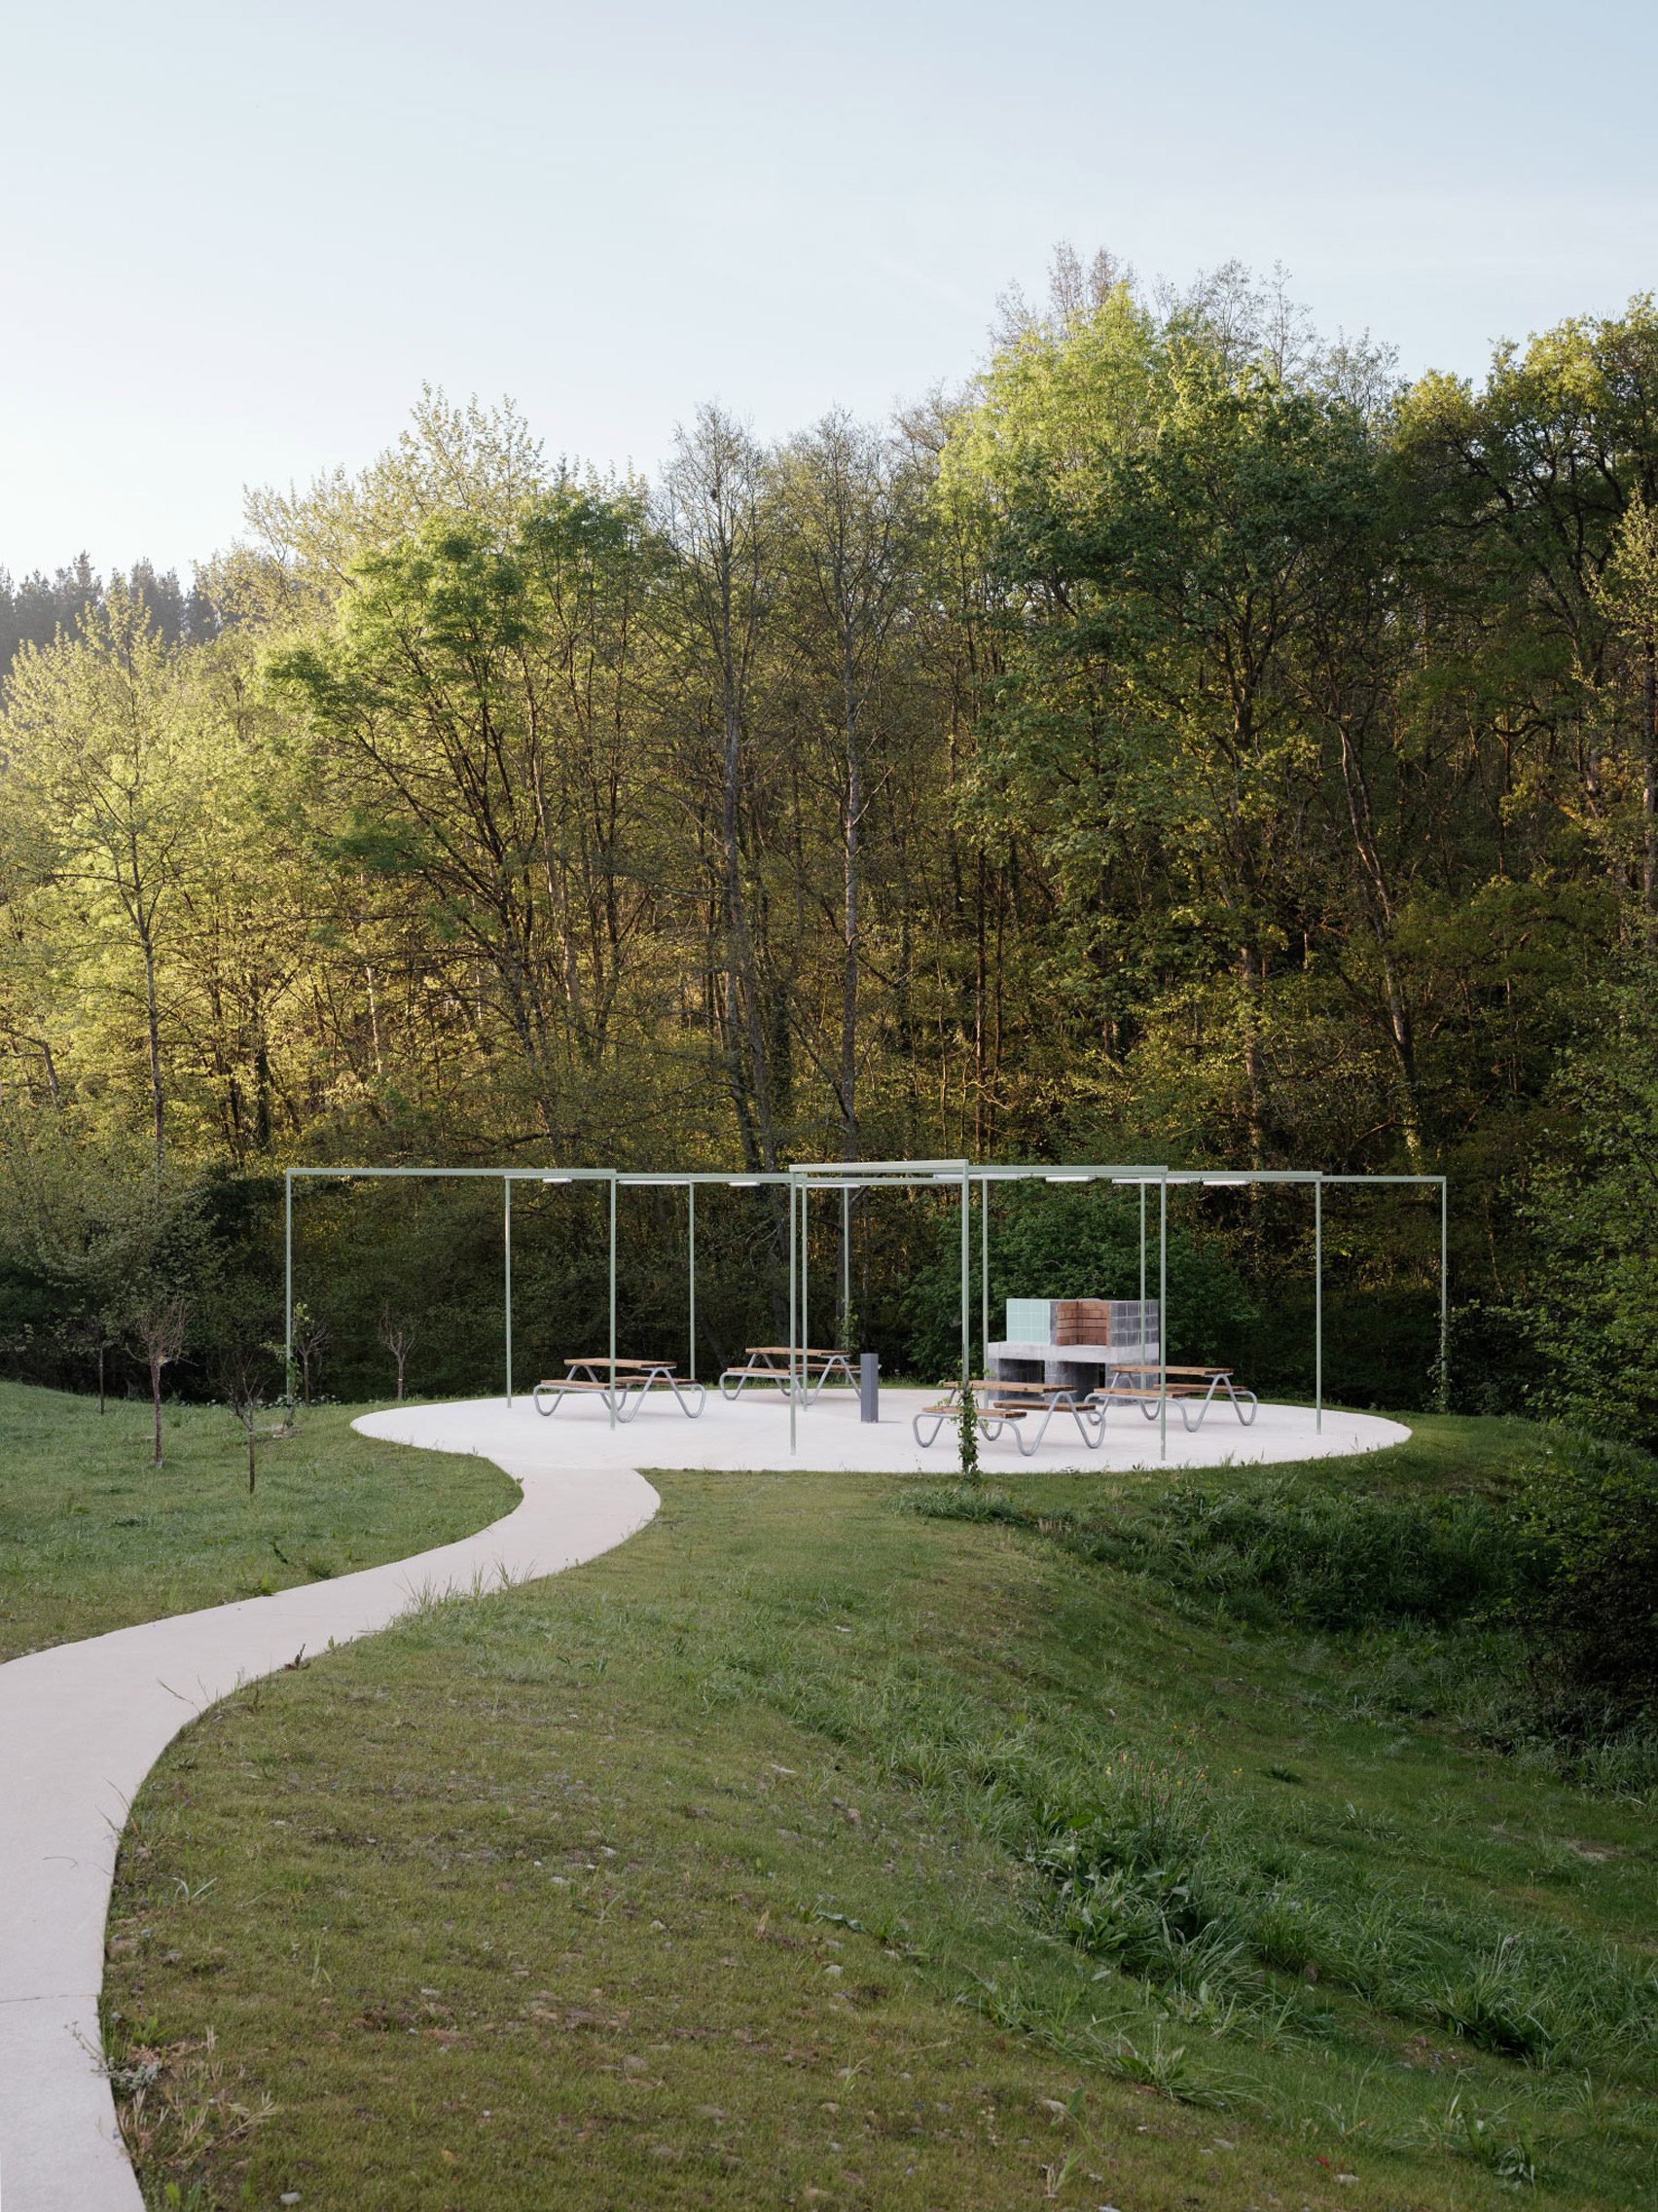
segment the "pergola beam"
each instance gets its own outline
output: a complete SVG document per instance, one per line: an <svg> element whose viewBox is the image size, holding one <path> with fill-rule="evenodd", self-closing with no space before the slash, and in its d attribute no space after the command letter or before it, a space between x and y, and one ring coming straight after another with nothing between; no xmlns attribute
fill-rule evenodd
<svg viewBox="0 0 1658 2212"><path fill-rule="evenodd" d="M614 1386L617 1332L617 1187L686 1190L690 1374L697 1373L696 1194L699 1186L789 1188L790 1449L796 1449L801 1362L796 1357L809 1329L809 1199L812 1188L841 1192L841 1288L844 1326L850 1312L849 1202L855 1189L955 1186L960 1193L960 1308L962 1377L970 1366L971 1193L977 1181L981 1196L980 1324L985 1344L990 1330L990 1184L1009 1181L1098 1182L1137 1187L1139 1195L1139 1289L1142 1310L1146 1300L1148 1188L1158 1187L1160 1450L1167 1454L1168 1197L1170 1187L1227 1188L1268 1184L1312 1185L1314 1200L1315 1407L1316 1428L1322 1425L1323 1329L1322 1206L1325 1185L1438 1188L1440 1204L1439 1389L1449 1388L1449 1242L1448 1179L1441 1175L1328 1173L1317 1170L1172 1170L1162 1164L974 1164L961 1157L938 1159L815 1162L739 1175L718 1171L635 1172L595 1168L299 1165L284 1170L285 1394L292 1404L294 1288L294 1187L297 1180L360 1179L500 1179L503 1185L503 1315L506 1397L513 1402L512 1184L597 1182L608 1184L608 1357L611 1376L610 1420L615 1427Z"/></svg>

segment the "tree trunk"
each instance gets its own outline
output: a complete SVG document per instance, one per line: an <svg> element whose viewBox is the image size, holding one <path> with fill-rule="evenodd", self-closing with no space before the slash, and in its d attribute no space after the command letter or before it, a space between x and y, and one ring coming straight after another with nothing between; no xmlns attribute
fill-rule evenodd
<svg viewBox="0 0 1658 2212"><path fill-rule="evenodd" d="M1367 900L1382 971L1388 1020L1388 1030L1400 1084L1401 1127L1412 1171L1422 1173L1424 1155L1418 1077L1411 1022L1389 945L1395 910L1376 833L1367 777L1351 730L1345 721L1339 724L1344 782L1353 842L1367 888Z"/></svg>
<svg viewBox="0 0 1658 2212"><path fill-rule="evenodd" d="M152 1358L150 1361L154 1424L154 1466L159 1469L163 1465L162 1413L162 1366L161 1362Z"/></svg>
<svg viewBox="0 0 1658 2212"><path fill-rule="evenodd" d="M164 1163L164 1131L163 1099L159 1035L159 1011L153 940L147 923L140 925L145 974L148 1049L153 1113L153 1131L156 1168L159 1179Z"/></svg>
<svg viewBox="0 0 1658 2212"><path fill-rule="evenodd" d="M1245 944L1239 949L1239 959L1244 1025L1244 1060L1247 1104L1249 1159L1251 1167L1258 1170L1265 1164L1266 1140L1265 1067L1260 1038L1260 1021L1264 980L1262 960L1255 945Z"/></svg>
<svg viewBox="0 0 1658 2212"><path fill-rule="evenodd" d="M747 1165L771 1172L776 1167L776 1150L772 1106L769 1056L760 1001L760 990L742 879L740 836L741 723L738 703L728 679L724 708L722 774L722 834L725 885L728 993L731 997L732 1088Z"/></svg>
<svg viewBox="0 0 1658 2212"><path fill-rule="evenodd" d="M856 1052L861 956L860 861L862 784L854 686L849 648L843 646L843 672L846 742L847 810L844 842L844 952L840 1085L842 1113L842 1157L847 1161L858 1157L858 1131L856 1113Z"/></svg>
<svg viewBox="0 0 1658 2212"><path fill-rule="evenodd" d="M1396 970L1384 934L1385 923L1379 921L1377 931L1379 953L1388 1015L1389 1032L1399 1077L1401 1129L1412 1172L1423 1172L1424 1148L1419 1109L1419 1087L1410 1016L1398 983Z"/></svg>

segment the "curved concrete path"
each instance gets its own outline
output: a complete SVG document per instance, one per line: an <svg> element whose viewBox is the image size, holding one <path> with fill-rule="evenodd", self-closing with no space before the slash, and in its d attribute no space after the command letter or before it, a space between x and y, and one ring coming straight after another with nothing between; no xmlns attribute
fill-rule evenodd
<svg viewBox="0 0 1658 2212"><path fill-rule="evenodd" d="M553 1574L607 1551L648 1522L660 1504L655 1490L631 1469L550 1467L540 1454L523 1461L491 1445L487 1455L523 1485L516 1509L475 1536L394 1564L252 1600L156 1621L21 1657L0 1667L0 2203L6 2212L143 2212L140 2192L120 2141L112 2096L100 2067L98 2007L109 1899L119 1836L133 1795L169 1740L196 1716L246 1681L389 1624L426 1594L448 1595Z"/></svg>

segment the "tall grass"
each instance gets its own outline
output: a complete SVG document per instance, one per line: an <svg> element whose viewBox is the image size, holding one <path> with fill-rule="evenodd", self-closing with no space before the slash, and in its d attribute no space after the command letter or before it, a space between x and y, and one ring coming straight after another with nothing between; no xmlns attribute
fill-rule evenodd
<svg viewBox="0 0 1658 2212"><path fill-rule="evenodd" d="M1504 1514L1482 1498L1453 1496L1433 1505L1383 1497L1300 1495L1287 1490L1218 1491L1196 1488L1164 1492L1109 1511L1033 1510L1001 1494L943 1490L910 1494L905 1503L915 1511L946 1518L1002 1523L1040 1535L1077 1556L1149 1577L1183 1595L1263 1626L1284 1620L1321 1629L1355 1630L1397 1619L1444 1625L1480 1614L1512 1595L1520 1569Z"/></svg>
<svg viewBox="0 0 1658 2212"><path fill-rule="evenodd" d="M1240 2026L1261 2019L1293 1991L1347 1992L1373 2010L1447 2031L1476 2048L1542 2067L1589 2068L1646 2083L1658 2067L1658 1968L1556 1924L1530 1930L1453 1901L1396 1887L1380 1868L1399 1841L1387 1823L1348 1805L1266 1820L1258 1799L1230 1799L1201 1768L1122 1745L1010 1747L1004 1735L975 1748L958 1712L930 1745L915 1711L904 1728L903 1769L927 1782L953 1773L987 1790L984 1813L1010 1841L1020 1826L1049 1928L1079 1950L1186 2008L1231 2008ZM1510 1584L1495 1514L1479 1500L1451 1501L1434 1512L1405 1501L1201 1493L1162 1497L1112 1515L1033 1511L995 1492L948 1490L907 1495L905 1507L927 1516L1028 1529L1082 1559L1128 1569L1240 1614L1293 1627L1356 1630L1366 1686L1349 1701L1392 1714L1459 1695L1471 1666L1498 1670L1509 1646L1455 1624L1496 1602ZM1629 1736L1605 1747L1591 1776L1587 1753L1549 1746L1555 1770L1574 1757L1583 1779L1647 1784L1654 1768L1652 1741ZM1484 1717L1493 1738L1523 1739L1513 1684L1492 1682ZM1337 1704L1342 1669L1321 1701Z"/></svg>

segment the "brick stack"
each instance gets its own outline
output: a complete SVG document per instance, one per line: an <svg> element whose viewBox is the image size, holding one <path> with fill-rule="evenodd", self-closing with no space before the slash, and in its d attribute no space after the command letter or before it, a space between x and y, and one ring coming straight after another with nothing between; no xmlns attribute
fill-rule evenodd
<svg viewBox="0 0 1658 2212"><path fill-rule="evenodd" d="M1057 1346L1104 1345L1110 1343L1111 1301L1100 1299L1076 1299L1057 1301L1055 1339Z"/></svg>

